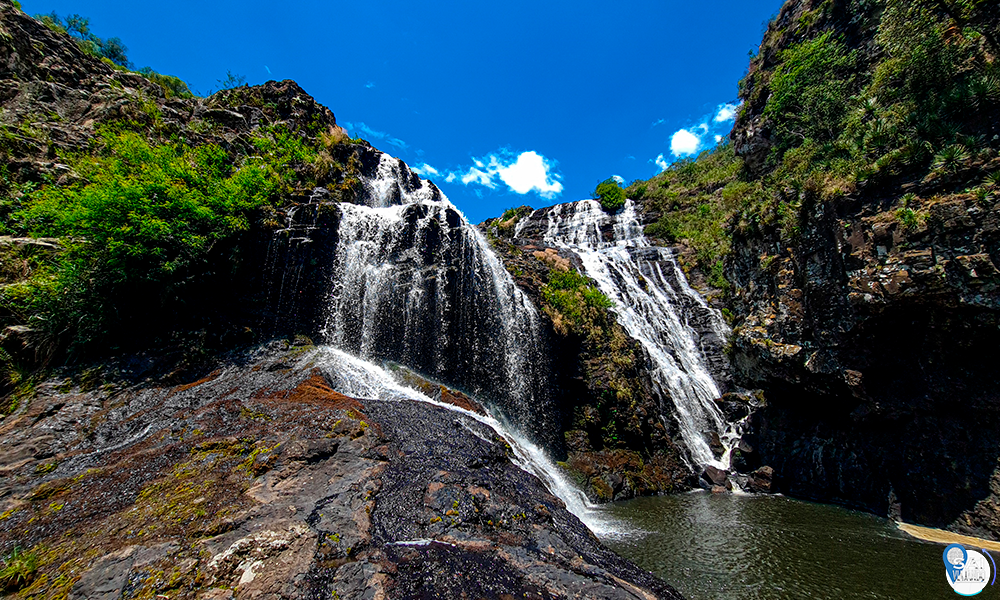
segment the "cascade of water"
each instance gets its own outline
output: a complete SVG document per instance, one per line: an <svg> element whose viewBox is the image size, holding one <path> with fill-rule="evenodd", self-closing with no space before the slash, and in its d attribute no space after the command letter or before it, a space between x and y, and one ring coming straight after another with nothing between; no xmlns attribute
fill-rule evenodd
<svg viewBox="0 0 1000 600"><path fill-rule="evenodd" d="M324 335L326 342L368 360L394 360L482 398L533 439L550 441L558 431L558 413L548 400L547 365L541 348L539 315L490 248L488 242L432 184L417 177L399 160L382 153L374 173L363 178L362 204L341 203Z"/></svg>
<svg viewBox="0 0 1000 600"><path fill-rule="evenodd" d="M416 390L400 384L389 372L375 364L331 347L321 347L318 355L308 358L323 370L335 391L350 396L360 398L376 398L393 401L417 401L441 407L488 426L510 445L517 465L540 479L552 493L563 501L569 511L575 515L597 535L606 535L620 531L621 526L601 513L597 507L589 503L584 494L569 482L558 467L541 448L495 418L478 414L431 398Z"/></svg>
<svg viewBox="0 0 1000 600"><path fill-rule="evenodd" d="M567 248L580 256L585 273L596 281L601 291L614 302L618 320L628 333L642 345L652 361L651 378L662 400L670 397L681 436L688 449L693 466L711 465L723 469L728 469L728 451L738 433L727 423L714 401L721 393L706 364L705 357L697 342L698 335L686 321L680 306L696 304L710 314L710 327L718 339L726 339L727 327L719 314L708 309L707 304L689 285L669 250L651 245L644 236L631 199L617 215L607 214L596 200L585 200L556 206L548 210L548 227L544 237L546 243ZM727 452L717 459L706 436L718 433Z"/></svg>

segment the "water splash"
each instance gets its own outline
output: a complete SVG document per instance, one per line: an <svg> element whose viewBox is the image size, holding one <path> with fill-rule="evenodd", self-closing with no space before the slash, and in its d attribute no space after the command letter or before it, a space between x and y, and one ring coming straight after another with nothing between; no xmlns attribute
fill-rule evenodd
<svg viewBox="0 0 1000 600"><path fill-rule="evenodd" d="M340 213L323 337L326 342L368 360L394 360L479 397L536 440L550 440L558 430L559 416L549 399L546 358L543 350L538 312L515 283L485 239L434 185L416 176L399 160L381 153L376 168L362 179L363 191L357 204L338 204Z"/></svg>
<svg viewBox="0 0 1000 600"><path fill-rule="evenodd" d="M694 467L710 465L727 470L729 449L738 436L734 428L728 424L714 401L721 393L707 366L705 354L698 344L699 336L686 320L685 306L697 305L709 316L710 333L719 340L727 338L728 328L719 314L709 308L702 297L690 287L670 250L651 245L644 236L632 200L626 201L625 207L616 215L607 214L594 199L547 208L548 224L543 240L548 244L570 250L580 257L585 273L597 282L600 290L614 302L618 322L642 345L652 362L651 379L661 398L672 401L672 410L662 410L674 414ZM718 433L726 451L719 459L715 457L706 436Z"/></svg>
<svg viewBox="0 0 1000 600"><path fill-rule="evenodd" d="M489 427L512 448L516 465L539 478L550 492L562 500L570 512L576 516L597 535L611 535L621 533L622 524L601 512L600 508L590 503L582 492L570 483L559 467L550 459L545 451L499 419L487 415L483 415L433 399L417 390L401 384L384 368L335 348L327 346L319 349L316 355L309 356L308 360L322 370L331 383L331 387L339 393L358 398L375 398L392 401L416 401L440 407L459 414L463 419L470 419ZM483 436L463 421L468 431L479 437Z"/></svg>

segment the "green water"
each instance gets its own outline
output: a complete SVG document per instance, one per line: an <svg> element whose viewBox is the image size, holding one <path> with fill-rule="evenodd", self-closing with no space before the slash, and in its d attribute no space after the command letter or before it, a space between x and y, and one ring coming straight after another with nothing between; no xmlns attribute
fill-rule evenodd
<svg viewBox="0 0 1000 600"><path fill-rule="evenodd" d="M959 598L946 583L942 554L944 546L918 541L898 530L890 521L840 507L804 502L777 496L691 494L644 498L610 505L604 510L631 533L603 537L603 542L624 557L657 574L677 588L688 600L884 599ZM1000 598L1000 588L987 586L979 598Z"/></svg>

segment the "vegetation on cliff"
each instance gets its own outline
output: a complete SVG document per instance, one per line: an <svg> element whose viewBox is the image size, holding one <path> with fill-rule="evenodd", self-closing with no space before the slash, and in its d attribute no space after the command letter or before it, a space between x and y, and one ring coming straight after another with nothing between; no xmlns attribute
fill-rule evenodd
<svg viewBox="0 0 1000 600"><path fill-rule="evenodd" d="M90 55L109 60L116 65L123 67L131 67L131 62L127 56L128 49L118 37L102 39L90 31L90 19L77 14L70 15L63 20L55 11L48 14L35 15L35 18L54 31L72 36L77 42L81 50Z"/></svg>
<svg viewBox="0 0 1000 600"><path fill-rule="evenodd" d="M626 192L660 218L647 229L650 235L670 241L684 241L695 249L698 263L717 288L728 289L722 270L732 234L776 233L785 244L793 244L800 232L801 213L816 204L850 195L871 197L902 196L905 186L921 182L926 191L937 194L967 191L984 204L996 194L992 181L1000 139L1000 67L997 63L998 16L981 1L896 0L836 2L789 2L770 24L760 48L739 88L742 102L732 141L693 160L680 161L655 178L630 184ZM921 217L920 198L910 206L900 206L899 219L912 228Z"/></svg>
<svg viewBox="0 0 1000 600"><path fill-rule="evenodd" d="M9 8L2 15L12 62L6 67L13 86L0 121L0 145L5 153L0 165L0 300L0 394L18 390L3 411L12 410L20 393L29 393L37 366L57 364L66 358L85 359L113 350L166 343L187 345L192 357L203 346L253 338L226 307L237 306L253 276L247 244L280 227L281 210L298 202L315 186L325 185L332 199L350 199L357 184L355 143L336 124L332 114L290 81L225 90L205 99L192 98L185 85L150 71L135 73L110 63L93 49L118 47L90 35L86 18L49 15L41 23ZM37 98L32 82L41 79L66 92ZM85 92L87 119L83 119L77 88Z"/></svg>

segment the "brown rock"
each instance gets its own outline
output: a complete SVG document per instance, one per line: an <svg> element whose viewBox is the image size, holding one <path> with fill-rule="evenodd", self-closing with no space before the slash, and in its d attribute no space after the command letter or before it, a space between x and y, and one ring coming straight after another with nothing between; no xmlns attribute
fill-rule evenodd
<svg viewBox="0 0 1000 600"><path fill-rule="evenodd" d="M774 471L772 467L766 465L759 468L752 473L749 479L749 483L751 490L760 493L772 493L775 491L774 486Z"/></svg>

